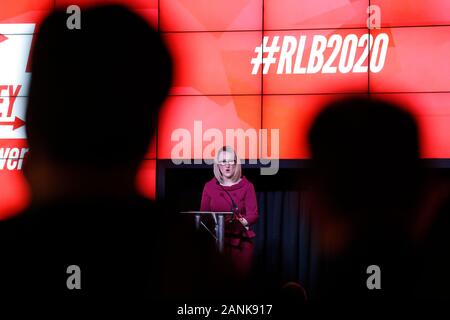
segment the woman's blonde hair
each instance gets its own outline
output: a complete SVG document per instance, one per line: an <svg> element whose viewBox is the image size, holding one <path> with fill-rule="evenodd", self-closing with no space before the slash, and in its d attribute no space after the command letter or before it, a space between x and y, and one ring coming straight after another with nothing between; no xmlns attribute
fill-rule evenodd
<svg viewBox="0 0 450 320"><path fill-rule="evenodd" d="M235 162L235 170L233 175L230 179L234 182L237 182L241 177L242 173L241 164L241 162L237 155L232 147L228 146L224 146L218 150L216 156L214 163L214 173L215 177L220 183L224 182L222 173L221 172L219 166L219 157L221 153L226 152L233 154Z"/></svg>

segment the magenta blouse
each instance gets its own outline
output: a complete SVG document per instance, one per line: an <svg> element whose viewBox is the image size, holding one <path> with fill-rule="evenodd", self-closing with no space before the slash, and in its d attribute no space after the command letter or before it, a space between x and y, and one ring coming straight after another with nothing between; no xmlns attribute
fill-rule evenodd
<svg viewBox="0 0 450 320"><path fill-rule="evenodd" d="M248 225L250 229L242 234L242 237L253 238L255 234L250 227L257 222L259 216L258 211L256 195L253 184L250 182L243 176L237 184L230 186L221 186L215 178L212 179L205 184L203 191L201 203L201 211L232 211L233 205L231 198L232 198L235 204L239 209L240 214L248 221Z"/></svg>

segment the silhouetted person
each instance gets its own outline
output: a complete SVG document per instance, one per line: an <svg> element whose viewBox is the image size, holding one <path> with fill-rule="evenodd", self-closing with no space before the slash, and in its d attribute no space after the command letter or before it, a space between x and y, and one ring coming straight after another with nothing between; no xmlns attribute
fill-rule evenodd
<svg viewBox="0 0 450 320"><path fill-rule="evenodd" d="M415 281L409 278L414 275L413 243L411 239L411 229L414 221L421 193L422 174L420 169L418 128L414 119L409 113L389 103L365 97L350 97L331 103L316 118L309 132L309 138L315 175L314 187L316 199L316 210L320 220L317 232L320 239L323 257L319 274L319 297L332 300L347 299L399 299L411 297L411 287L415 287ZM369 290L366 281L374 272L367 273L367 268L372 265L380 266L381 272L381 290ZM375 285L376 280L369 282Z"/></svg>
<svg viewBox="0 0 450 320"><path fill-rule="evenodd" d="M138 168L146 153L156 126L158 111L168 93L172 77L172 60L159 34L148 26L144 19L121 6L106 6L83 10L81 14L81 30L69 30L66 26L67 14L63 11L55 11L41 24L32 53L32 76L26 120L30 150L24 173L30 185L32 200L30 207L17 217L0 223L0 292L2 296L19 301L64 301L79 309L81 302L107 302L110 307L116 301L122 305L126 302L149 304L154 301L153 309L148 306L147 311L155 314L158 301L167 301L212 298L220 299L220 295L231 282L219 272L226 267L213 253L213 243L191 234L191 229L165 208L139 196L135 186L135 178ZM78 266L82 275L77 278Z"/></svg>
<svg viewBox="0 0 450 320"><path fill-rule="evenodd" d="M418 262L420 269L420 274L417 278L418 286L417 294L423 299L432 300L450 300L450 276L449 272L450 268L450 199L448 199L437 211L433 220L422 243L421 252L421 258Z"/></svg>
<svg viewBox="0 0 450 320"><path fill-rule="evenodd" d="M94 302L132 299L136 302L160 295L161 268L158 258L164 253L159 243L168 237L161 213L154 203L139 196L135 186L135 176L139 165L145 155L155 128L158 111L168 93L172 76L172 61L167 49L157 32L150 28L145 20L123 7L109 6L81 11L82 30L69 30L66 26L67 14L63 11L55 11L44 21L37 35L32 54L32 77L26 118L28 139L30 150L24 173L31 189L31 206L16 218L0 223L0 237L2 245L0 268L0 290L2 295L22 301L38 300L55 301L66 298L76 306L79 301L90 300ZM77 265L81 270L81 289L77 290L76 271L70 265Z"/></svg>

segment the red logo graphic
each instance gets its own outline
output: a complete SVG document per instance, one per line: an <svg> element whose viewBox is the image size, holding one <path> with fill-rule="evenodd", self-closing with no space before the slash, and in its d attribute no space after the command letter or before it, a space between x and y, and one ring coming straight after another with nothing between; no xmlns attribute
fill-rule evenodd
<svg viewBox="0 0 450 320"><path fill-rule="evenodd" d="M15 130L25 125L25 122L23 120L16 116L14 120L12 121L0 121L0 126L9 125L9 126L13 126L13 130Z"/></svg>

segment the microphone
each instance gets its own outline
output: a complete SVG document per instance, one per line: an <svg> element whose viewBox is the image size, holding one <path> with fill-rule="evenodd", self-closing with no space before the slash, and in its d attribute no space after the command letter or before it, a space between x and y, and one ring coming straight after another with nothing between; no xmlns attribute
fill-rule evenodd
<svg viewBox="0 0 450 320"><path fill-rule="evenodd" d="M239 210L239 208L234 201L233 198L227 190L220 184L219 180L216 179L216 182L222 189L227 194L231 201L231 211L233 211L233 213L234 213Z"/></svg>
<svg viewBox="0 0 450 320"><path fill-rule="evenodd" d="M233 222L235 218L236 215L238 219L238 221L243 228L248 231L249 230L249 226L244 225L239 219L243 217L239 214L239 209L232 197L229 193L220 183L216 178L216 182L219 186L220 184L221 189L227 194L231 201L232 205L232 210L233 214L231 220L231 222Z"/></svg>

